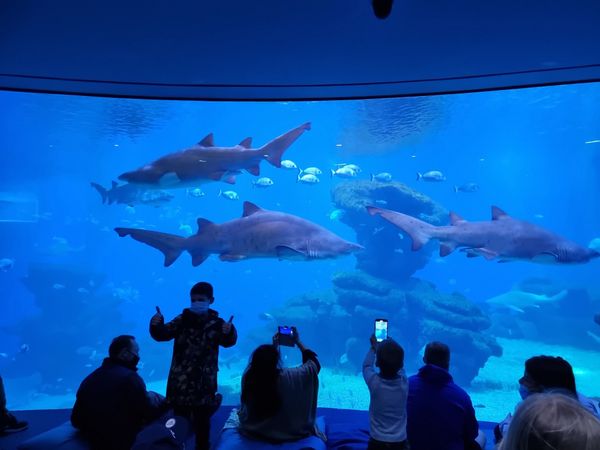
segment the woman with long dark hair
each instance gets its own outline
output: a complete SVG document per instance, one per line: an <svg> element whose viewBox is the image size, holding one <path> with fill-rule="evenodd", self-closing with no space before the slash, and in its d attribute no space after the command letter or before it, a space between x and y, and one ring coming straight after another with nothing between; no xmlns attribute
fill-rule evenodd
<svg viewBox="0 0 600 450"><path fill-rule="evenodd" d="M242 381L241 403L248 409L252 411L257 420L264 420L274 415L279 411L281 404L281 400L277 383L281 371L280 364L280 354L276 345L260 345L253 353L249 364L243 376Z"/></svg>
<svg viewBox="0 0 600 450"><path fill-rule="evenodd" d="M324 437L315 425L320 365L315 353L304 346L299 338L297 330L293 328L294 343L302 353L303 365L292 368L282 368L280 364L279 341L278 335L274 336L272 345L261 345L253 353L242 378L241 406L239 412L239 432L255 438L273 442L293 441L313 435Z"/></svg>

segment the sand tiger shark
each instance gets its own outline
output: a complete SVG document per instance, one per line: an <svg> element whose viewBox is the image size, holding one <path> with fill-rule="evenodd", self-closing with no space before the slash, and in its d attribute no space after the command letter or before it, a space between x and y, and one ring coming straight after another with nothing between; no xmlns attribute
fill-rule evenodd
<svg viewBox="0 0 600 450"><path fill-rule="evenodd" d="M183 251L187 251L192 255L192 266L198 266L211 254L218 254L220 260L233 262L254 258L273 258L293 260L312 260L333 258L351 253L363 249L360 245L344 240L321 226L296 216L280 212L265 210L250 202L244 202L242 217L224 223L218 224L202 218L197 219L198 233L187 238L175 235L147 230L128 228L114 228L120 237L130 236L134 239L160 250L164 255L164 265L169 266L178 258Z"/></svg>
<svg viewBox="0 0 600 450"><path fill-rule="evenodd" d="M256 176L260 175L260 162L266 160L275 167L281 167L281 158L286 149L293 143L307 130L311 128L311 123L306 123L285 133L259 148L255 149L251 148L252 140L249 136L234 147L216 147L212 133L190 148L166 155L138 169L121 174L118 178L127 182L146 185L154 187L169 188L187 187L213 181L222 181L234 185L236 176L244 170Z"/></svg>
<svg viewBox="0 0 600 450"><path fill-rule="evenodd" d="M126 204L130 206L137 204L143 204L157 206L167 203L175 197L166 191L154 189L146 189L139 185L131 184L127 183L119 186L115 181L112 181L111 188L107 189L97 183L91 182L91 186L97 190L101 197L103 204L111 204L115 203L120 204Z"/></svg>
<svg viewBox="0 0 600 450"><path fill-rule="evenodd" d="M567 290L562 290L554 295L538 294L514 289L510 291L491 298L486 300L486 303L494 307L501 307L510 309L518 312L523 313L525 308L530 307L535 307L539 308L541 304L551 304L559 302L567 296L568 292Z"/></svg>
<svg viewBox="0 0 600 450"><path fill-rule="evenodd" d="M457 248L466 253L468 257L482 256L488 260L496 259L500 262L520 260L549 264L585 263L600 255L596 250L584 247L536 225L513 218L496 206L492 206L492 221L468 222L454 212L450 213L451 226L435 226L408 215L393 211L370 206L366 206L370 215L379 215L405 232L412 238L412 251L418 250L431 239L440 240L440 256L445 257Z"/></svg>

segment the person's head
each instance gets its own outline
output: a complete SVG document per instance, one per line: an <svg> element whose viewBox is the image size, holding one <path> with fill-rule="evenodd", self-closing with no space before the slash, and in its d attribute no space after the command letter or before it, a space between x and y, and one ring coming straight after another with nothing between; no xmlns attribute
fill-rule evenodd
<svg viewBox="0 0 600 450"><path fill-rule="evenodd" d="M445 343L434 341L427 344L424 353L423 360L425 364L431 364L442 368L449 371L450 357L450 351L449 347Z"/></svg>
<svg viewBox="0 0 600 450"><path fill-rule="evenodd" d="M262 345L255 349L251 356L248 366L245 371L242 380L241 402L253 410L257 417L264 418L274 415L280 407L281 401L277 387L277 382L280 372L280 354L277 345L267 344L269 345Z"/></svg>
<svg viewBox="0 0 600 450"><path fill-rule="evenodd" d="M376 364L380 370L380 375L385 378L392 378L396 376L398 371L403 368L404 362L404 350L397 342L390 338L384 340L377 346L376 355Z"/></svg>
<svg viewBox="0 0 600 450"><path fill-rule="evenodd" d="M547 356L542 355L530 358L525 363L524 375L519 379L519 390L522 398L526 398L530 393L538 393L550 390L562 390L569 395L576 396L576 386L575 379L572 367L567 361L560 357Z"/></svg>
<svg viewBox="0 0 600 450"><path fill-rule="evenodd" d="M135 369L140 359L139 354L139 346L135 339L135 337L130 335L120 335L113 339L109 347L109 356L111 359L119 361L130 368Z"/></svg>
<svg viewBox="0 0 600 450"><path fill-rule="evenodd" d="M214 300L213 293L213 287L210 283L206 282L198 282L191 288L190 293L190 299L192 303L197 302L207 302L210 304L212 304Z"/></svg>
<svg viewBox="0 0 600 450"><path fill-rule="evenodd" d="M600 448L600 421L584 408L573 398L560 394L542 394L531 395L520 404L500 445L499 450L594 450Z"/></svg>

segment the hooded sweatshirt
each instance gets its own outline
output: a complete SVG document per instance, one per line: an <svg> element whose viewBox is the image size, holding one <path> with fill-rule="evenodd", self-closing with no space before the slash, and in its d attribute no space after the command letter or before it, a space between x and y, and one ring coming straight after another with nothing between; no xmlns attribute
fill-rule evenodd
<svg viewBox="0 0 600 450"><path fill-rule="evenodd" d="M407 432L411 450L459 450L480 448L474 441L478 434L478 424L470 397L463 389L456 385L448 371L435 365L428 364L420 368L418 374L409 377L409 390L407 404Z"/></svg>

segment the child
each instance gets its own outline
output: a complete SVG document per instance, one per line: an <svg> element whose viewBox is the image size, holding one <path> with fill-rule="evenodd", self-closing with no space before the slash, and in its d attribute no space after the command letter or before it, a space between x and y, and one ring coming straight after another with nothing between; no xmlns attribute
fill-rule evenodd
<svg viewBox="0 0 600 450"><path fill-rule="evenodd" d="M387 339L378 344L373 334L370 339L371 346L363 363L363 375L370 392L370 405L369 409L370 423L370 437L368 450L401 450L408 449L406 429L407 418L406 411L406 406L408 391L408 381L403 367L404 351L402 347L392 339ZM379 374L375 370L375 365L380 369Z"/></svg>
<svg viewBox="0 0 600 450"><path fill-rule="evenodd" d="M237 331L231 322L233 317L227 322L220 318L215 310L208 308L214 301L212 285L206 282L199 282L193 286L190 292L191 306L165 325L164 319L157 306L157 313L151 318L150 333L156 341L166 341L174 339L173 353L167 388L167 399L174 409L175 414L188 418L191 422L196 435L196 450L209 450L210 417L219 407L222 396L216 394L217 388L218 356L219 346L230 347L237 342Z"/></svg>

